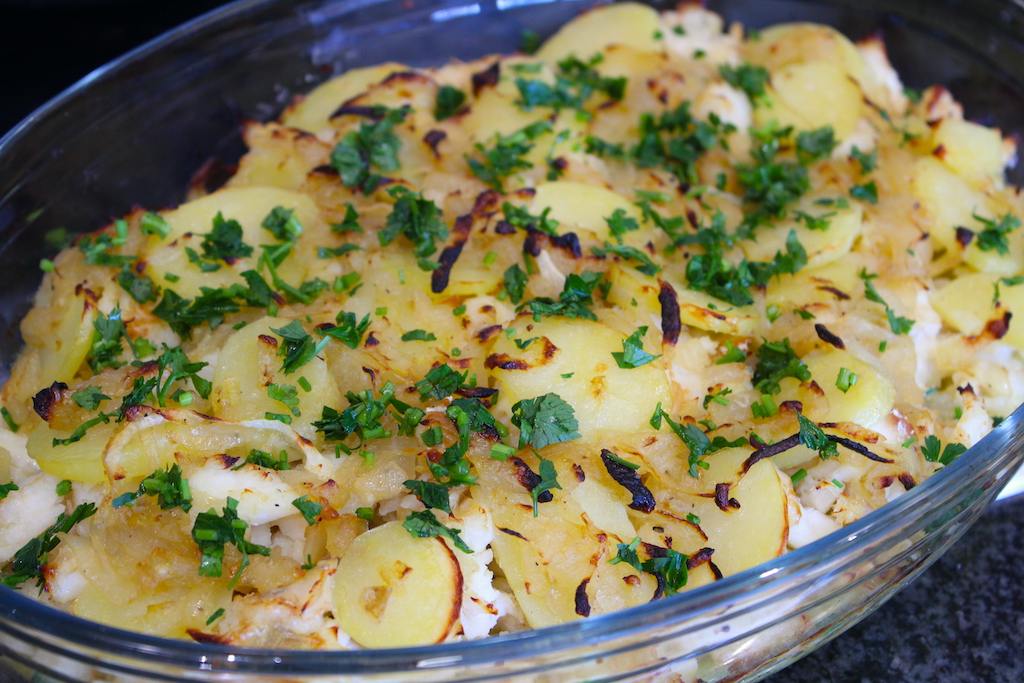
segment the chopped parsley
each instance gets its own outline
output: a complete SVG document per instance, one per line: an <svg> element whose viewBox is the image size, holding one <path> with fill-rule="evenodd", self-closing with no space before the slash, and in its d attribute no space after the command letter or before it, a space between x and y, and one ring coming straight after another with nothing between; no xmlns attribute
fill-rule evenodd
<svg viewBox="0 0 1024 683"><path fill-rule="evenodd" d="M785 378L791 377L803 382L811 379L811 372L791 347L789 339L785 338L781 341L764 343L757 350L758 363L753 374L753 380L754 388L764 394L775 395L782 391L779 382Z"/></svg>
<svg viewBox="0 0 1024 683"><path fill-rule="evenodd" d="M528 276L518 264L513 264L503 273L504 290L508 295L510 301L514 304L518 305L522 300L525 292L525 288L528 280Z"/></svg>
<svg viewBox="0 0 1024 683"><path fill-rule="evenodd" d="M962 444L956 443L947 443L944 449L940 440L935 435L928 435L924 440L921 446L921 453L928 462L937 462L945 466L949 465L960 455L967 451L967 447Z"/></svg>
<svg viewBox="0 0 1024 683"><path fill-rule="evenodd" d="M459 530L452 529L444 525L439 521L431 510L410 513L403 523L403 527L415 537L423 538L436 537L445 537L451 540L455 547L468 554L473 552L461 538Z"/></svg>
<svg viewBox="0 0 1024 683"><path fill-rule="evenodd" d="M660 430L663 419L689 450L688 458L689 476L696 478L700 476L700 469L708 469L709 465L701 458L724 448L741 446L746 443L743 437L731 442L722 436L716 436L713 440L708 438L707 434L694 424L676 422L662 408L659 401L649 423L656 430Z"/></svg>
<svg viewBox="0 0 1024 683"><path fill-rule="evenodd" d="M271 328L271 331L280 337L282 341L277 354L283 357L282 369L285 374L290 374L296 371L307 363L323 349L329 338L322 339L317 345L298 320L294 320L283 328Z"/></svg>
<svg viewBox="0 0 1024 683"><path fill-rule="evenodd" d="M222 577L225 545L234 545L241 554L242 559L238 569L228 585L229 589L233 588L250 562L249 558L250 554L270 555L270 548L248 542L244 537L248 524L237 516L238 500L228 497L220 516L212 509L197 516L192 531L192 536L202 554L198 572L201 576L214 577Z"/></svg>
<svg viewBox="0 0 1024 683"><path fill-rule="evenodd" d="M286 209L281 206L276 206L271 211L261 222L261 226L268 231L280 242L294 242L304 230L293 209Z"/></svg>
<svg viewBox="0 0 1024 683"><path fill-rule="evenodd" d="M611 354L620 368L629 369L640 367L653 361L660 356L653 356L643 349L642 337L647 333L648 327L642 325L636 331L623 341L623 352L613 352Z"/></svg>
<svg viewBox="0 0 1024 683"><path fill-rule="evenodd" d="M512 406L512 424L520 429L518 449L522 449L529 445L537 449L541 449L548 445L565 442L580 438L574 408L553 392L531 399L523 399Z"/></svg>
<svg viewBox="0 0 1024 683"><path fill-rule="evenodd" d="M661 267L656 263L645 253L641 250L637 248L620 244L616 245L611 245L606 241L603 248L597 247L592 247L592 253L599 258L604 258L610 254L629 261L634 261L638 264L635 268L640 272L653 277L661 271Z"/></svg>
<svg viewBox="0 0 1024 683"><path fill-rule="evenodd" d="M831 126L824 127L808 131L800 131L796 137L796 149L797 157L800 163L806 165L819 160L828 158L838 144Z"/></svg>
<svg viewBox="0 0 1024 683"><path fill-rule="evenodd" d="M414 329L402 334L401 341L405 342L412 341L421 341L428 342L436 340L436 335L421 329Z"/></svg>
<svg viewBox="0 0 1024 683"><path fill-rule="evenodd" d="M243 241L243 230L241 226L236 220L224 218L220 211L213 219L211 232L204 234L200 246L203 258L209 261L221 261L228 264L232 264L239 259L250 256L254 248Z"/></svg>
<svg viewBox="0 0 1024 683"><path fill-rule="evenodd" d="M899 335L908 334L914 325L915 321L902 317L897 316L893 310L878 293L871 281L878 275L867 273L866 269L862 269L860 276L865 285L865 298L870 301L880 304L884 306L891 331L895 334Z"/></svg>
<svg viewBox="0 0 1024 683"><path fill-rule="evenodd" d="M851 151L850 157L858 163L860 167L860 174L866 174L871 173L877 166L877 149L869 153L862 152L855 145Z"/></svg>
<svg viewBox="0 0 1024 683"><path fill-rule="evenodd" d="M483 182L499 192L504 193L504 181L516 173L533 167L533 163L524 157L532 149L537 139L541 136L552 131L551 123L545 121L537 121L507 136L496 133L492 147L486 147L480 143L475 144L477 157L465 157L473 174Z"/></svg>
<svg viewBox="0 0 1024 683"><path fill-rule="evenodd" d="M637 551L641 544L641 537L637 537L629 544L624 543L618 544L616 557L608 561L612 564L626 562L638 571L655 576L664 589L666 595L674 595L684 588L688 580L688 563L689 557L671 549L666 549L643 543L645 552L650 557L642 562Z"/></svg>
<svg viewBox="0 0 1024 683"><path fill-rule="evenodd" d="M6 484L0 484L0 500L5 499L9 493L19 490L19 486L12 481Z"/></svg>
<svg viewBox="0 0 1024 683"><path fill-rule="evenodd" d="M344 187L357 188L367 195L373 192L385 179L379 173L391 173L401 168L398 156L402 142L394 132L394 127L403 121L409 112L409 108L392 109L376 105L373 109L375 120L371 122L362 122L358 130L348 132L332 150L330 163L338 172Z"/></svg>
<svg viewBox="0 0 1024 683"><path fill-rule="evenodd" d="M467 99L465 92L459 89L449 85L443 85L438 89L436 104L434 110L434 118L439 121L455 116L461 111Z"/></svg>
<svg viewBox="0 0 1024 683"><path fill-rule="evenodd" d="M552 208L547 207L538 215L531 214L525 207L518 207L506 201L501 208L505 221L514 227L525 230L532 229L550 235L557 235L558 221L548 216Z"/></svg>
<svg viewBox="0 0 1024 683"><path fill-rule="evenodd" d="M71 397L76 404L89 411L94 411L98 408L102 401L111 399L106 395L96 386L87 386L86 388L72 393Z"/></svg>
<svg viewBox="0 0 1024 683"><path fill-rule="evenodd" d="M660 168L672 174L682 183L695 184L699 182L696 166L697 160L706 152L714 147L721 137L735 130L734 126L723 122L712 113L707 122L696 120L690 112L690 101L685 101L672 111L664 112L659 118L650 113L642 113L639 123L640 141L629 150L629 156L638 168Z"/></svg>
<svg viewBox="0 0 1024 683"><path fill-rule="evenodd" d="M78 242L78 248L84 255L84 264L119 268L136 260L136 256L126 255L117 255L109 254L108 251L113 248L123 246L127 241L128 226L124 220L115 220L114 225L114 233L104 232L97 234L84 236Z"/></svg>
<svg viewBox="0 0 1024 683"><path fill-rule="evenodd" d="M448 236L448 228L441 216L441 210L433 201L425 199L421 193L414 193L401 186L388 189L388 194L396 200L385 226L378 234L381 246L386 246L400 235L404 236L413 244L413 253L418 259L419 267L423 270L435 270L439 264L426 259L437 251L436 242L443 242Z"/></svg>
<svg viewBox="0 0 1024 683"><path fill-rule="evenodd" d="M719 68L719 73L727 83L745 92L752 102L756 104L762 102L766 95L766 87L770 78L768 70L763 67L745 63L735 67L723 63Z"/></svg>
<svg viewBox="0 0 1024 683"><path fill-rule="evenodd" d="M562 489L557 480L557 472L552 461L543 458L539 456L539 480L531 489L531 496L533 504L533 514L535 518L539 515L538 506L540 496L546 492L555 489Z"/></svg>
<svg viewBox="0 0 1024 683"><path fill-rule="evenodd" d="M517 310L529 309L537 320L543 316L562 316L573 319L577 318L597 321L597 317L590 308L593 303L593 290L597 288L604 278L604 273L597 271L585 271L581 274L570 273L566 279L563 289L557 301L547 297L538 297L518 306Z"/></svg>
<svg viewBox="0 0 1024 683"><path fill-rule="evenodd" d="M999 254L1004 256L1009 254L1009 244L1007 235L1021 226L1021 220L1011 213L1006 213L997 220L987 219L972 213L973 218L986 227L976 234L978 248L984 251L990 251L994 250Z"/></svg>
<svg viewBox="0 0 1024 683"><path fill-rule="evenodd" d="M189 512L192 506L192 498L188 480L182 477L182 469L175 463L165 470L159 468L141 482L137 491L125 493L113 499L111 503L114 508L119 508L125 506L132 507L142 495L155 496L161 509L166 510L181 508L183 512Z"/></svg>
<svg viewBox="0 0 1024 683"><path fill-rule="evenodd" d="M855 199L861 200L873 205L878 204L878 190L875 181L870 181L867 183L854 185L850 191L850 196Z"/></svg>
<svg viewBox="0 0 1024 683"><path fill-rule="evenodd" d="M604 58L598 54L584 62L574 56L570 56L558 62L554 85L539 79L526 79L520 76L514 81L521 97L515 102L525 111L529 111L536 107L549 107L559 111L566 108L583 109L588 99L595 94L602 94L614 101L622 100L628 80L624 77L614 78L602 77L593 67L599 64Z"/></svg>
<svg viewBox="0 0 1024 683"><path fill-rule="evenodd" d="M296 386L287 384L281 385L271 382L268 386L268 395L271 399L281 403L290 411L293 416L300 417L301 413L299 407L298 391Z"/></svg>
<svg viewBox="0 0 1024 683"><path fill-rule="evenodd" d="M819 426L804 416L802 413L798 412L797 415L799 426L799 440L801 444L812 450L818 452L819 456L823 460L838 456L838 449L836 443L828 439L825 434Z"/></svg>
<svg viewBox="0 0 1024 683"><path fill-rule="evenodd" d="M427 372L424 378L415 384L422 400L429 398L440 400L448 397L460 389L465 383L469 371L459 373L447 365L440 365Z"/></svg>
<svg viewBox="0 0 1024 683"><path fill-rule="evenodd" d="M438 483L416 480L408 480L404 482L405 487L414 495L416 495L427 508L439 509L451 515L450 501L448 487Z"/></svg>
<svg viewBox="0 0 1024 683"><path fill-rule="evenodd" d="M77 523L97 513L94 503L85 503L77 506L70 516L62 512L51 526L39 536L32 539L15 553L11 561L11 574L0 579L0 583L13 589L26 581L34 579L41 593L46 584L46 580L43 569L48 560L49 553L54 550L61 540L56 536L62 533L67 534Z"/></svg>
<svg viewBox="0 0 1024 683"><path fill-rule="evenodd" d="M165 219L157 214L150 212L145 212L142 216L140 222L140 228L143 234L156 235L162 239L167 237L170 233L172 229Z"/></svg>
<svg viewBox="0 0 1024 683"><path fill-rule="evenodd" d="M152 279L147 276L137 274L132 266L125 264L122 268L117 277L117 281L120 287L130 295L136 302L143 304L154 301L158 298L160 289Z"/></svg>
<svg viewBox="0 0 1024 683"><path fill-rule="evenodd" d="M370 315L366 314L357 324L355 313L340 311L336 317L336 326L331 328L323 329L318 328L317 331L320 335L332 338L342 343L349 348L355 350L361 343L364 336L370 325Z"/></svg>
<svg viewBox="0 0 1024 683"><path fill-rule="evenodd" d="M247 464L251 464L268 469L279 471L291 469L286 450L282 450L277 458L270 454L258 449L251 449L247 457L232 469L239 470Z"/></svg>

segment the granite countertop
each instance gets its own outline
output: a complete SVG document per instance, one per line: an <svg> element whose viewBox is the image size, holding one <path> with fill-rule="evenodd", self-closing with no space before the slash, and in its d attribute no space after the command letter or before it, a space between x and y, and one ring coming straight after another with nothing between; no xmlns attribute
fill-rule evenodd
<svg viewBox="0 0 1024 683"><path fill-rule="evenodd" d="M1024 496L995 504L953 548L921 576L865 620L813 654L766 680L774 683L992 683L1024 681ZM40 2L0 0L0 132L8 130L42 103L96 67L168 29L220 4L217 0L71 2L67 0Z"/></svg>

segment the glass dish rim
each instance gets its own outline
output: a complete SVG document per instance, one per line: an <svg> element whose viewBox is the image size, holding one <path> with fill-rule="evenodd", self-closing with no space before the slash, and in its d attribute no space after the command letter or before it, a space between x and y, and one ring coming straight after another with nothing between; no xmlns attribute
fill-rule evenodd
<svg viewBox="0 0 1024 683"><path fill-rule="evenodd" d="M229 670L233 674L258 673L289 673L288 665L301 663L301 674L346 673L345 664L373 664L372 671L380 672L382 664L400 663L419 668L423 661L452 659L451 665L517 660L583 645L593 645L649 630L654 622L680 625L791 579L798 579L826 558L851 562L859 549L884 542L899 529L906 528L963 491L974 488L985 489L1015 467L1019 458L1007 445L1024 417L1022 405L981 441L946 468L882 508L832 534L763 564L709 585L641 606L563 625L479 639L416 647L327 651L239 648L152 636L92 622L37 601L21 591L0 586L0 622L12 622L16 628L1 623L2 630L19 631L25 628L43 633L45 641L62 640L82 648L98 648L106 655L181 664L214 661L212 673L218 671L217 663L230 653L236 658ZM99 67L39 107L0 138L0 160L32 132L36 124L76 98L87 95L91 86L116 77L120 71L201 31L229 27L233 19L248 12L278 7L295 9L332 4L345 10L381 4L391 0L236 0L182 24ZM463 0L428 0L424 6L460 5ZM533 0L528 4L546 4L565 1L582 6L587 0ZM1006 8L1024 17L1024 7L1008 2Z"/></svg>

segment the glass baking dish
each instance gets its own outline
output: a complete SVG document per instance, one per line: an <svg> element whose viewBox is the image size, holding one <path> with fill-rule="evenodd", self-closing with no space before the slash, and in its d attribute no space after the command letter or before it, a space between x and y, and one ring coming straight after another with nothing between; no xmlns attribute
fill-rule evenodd
<svg viewBox="0 0 1024 683"><path fill-rule="evenodd" d="M344 652L305 652L235 649L155 638L89 623L40 604L20 592L0 587L0 650L25 680L118 681L471 681L758 680L842 632L893 594L966 531L1011 476L1024 450L1019 409L988 437L950 467L876 513L820 541L729 579L640 608L558 627L476 641L421 648ZM524 28L546 35L590 4L575 0L422 1L398 0L245 0L197 19L94 73L29 117L0 141L0 268L6 275L0 303L0 377L5 377L21 343L16 329L39 282L38 260L53 253L43 236L53 228L88 231L138 205L157 207L178 203L194 173L212 157L230 163L244 151L238 129L243 118L272 119L294 95L345 69L392 60L420 66L517 48ZM946 84L973 118L1020 137L1024 95L1024 9L1008 2L975 1L968 11L955 0L900 2L723 0L708 7L752 27L798 19L830 24L857 38L879 29L907 85ZM1022 184L1024 172L1011 171L1011 182Z"/></svg>

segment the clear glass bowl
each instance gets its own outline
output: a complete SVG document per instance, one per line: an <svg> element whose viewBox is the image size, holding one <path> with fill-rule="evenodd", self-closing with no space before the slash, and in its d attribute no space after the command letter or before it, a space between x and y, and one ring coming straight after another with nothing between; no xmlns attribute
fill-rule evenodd
<svg viewBox="0 0 1024 683"><path fill-rule="evenodd" d="M752 681L768 675L845 630L892 595L967 530L1014 472L1024 450L1019 409L988 437L946 469L881 510L835 534L764 565L706 587L623 612L556 627L483 640L421 648L344 652L306 652L235 649L150 637L90 623L42 605L21 592L0 587L0 649L8 664L34 681L215 681L234 682L667 680ZM306 91L333 72L392 59L420 66L517 48L523 28L547 34L587 5L580 0L320 0L245 0L191 22L94 73L32 115L0 141L0 349L0 379L6 376L21 342L16 329L40 280L39 259L53 253L43 236L52 228L86 231L137 206L160 207L179 202L190 178L211 156L230 162L243 152L238 127L244 117L272 118L296 92ZM755 27L799 18L831 24L856 37L880 29L898 69L910 86L945 83L973 117L1024 140L1024 7L1009 1L975 0L969 6L955 0L837 0L830 2L723 0L708 2L710 8Z"/></svg>

